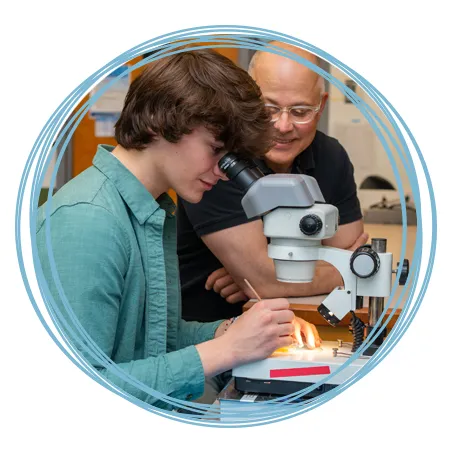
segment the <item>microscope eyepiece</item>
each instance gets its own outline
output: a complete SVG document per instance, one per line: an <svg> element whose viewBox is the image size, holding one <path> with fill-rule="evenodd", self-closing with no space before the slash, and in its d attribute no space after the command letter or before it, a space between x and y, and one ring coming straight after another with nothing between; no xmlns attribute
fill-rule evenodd
<svg viewBox="0 0 450 450"><path fill-rule="evenodd" d="M230 173L233 172L233 169L239 161L238 157L234 154L230 152L224 155L219 161L218 165L220 170L224 172L227 176L232 174Z"/></svg>
<svg viewBox="0 0 450 450"><path fill-rule="evenodd" d="M247 159L239 158L236 154L229 152L220 159L218 164L219 168L230 180L234 180L243 190L247 191L253 183L264 176L261 170L257 167L253 161Z"/></svg>

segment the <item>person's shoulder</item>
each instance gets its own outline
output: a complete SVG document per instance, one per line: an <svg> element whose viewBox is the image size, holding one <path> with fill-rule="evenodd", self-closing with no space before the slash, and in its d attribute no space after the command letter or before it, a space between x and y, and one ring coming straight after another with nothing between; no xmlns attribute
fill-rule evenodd
<svg viewBox="0 0 450 450"><path fill-rule="evenodd" d="M324 161L327 165L335 163L341 163L348 160L348 155L345 149L337 139L317 130L313 143L313 150L316 162Z"/></svg>
<svg viewBox="0 0 450 450"><path fill-rule="evenodd" d="M318 130L317 129L313 144L315 150L319 150L323 152L335 152L337 151L346 153L345 149L337 139L326 134Z"/></svg>
<svg viewBox="0 0 450 450"><path fill-rule="evenodd" d="M95 216L97 220L103 216L105 220L113 214L113 206L110 201L115 197L114 191L109 185L107 177L94 167L90 167L71 180L63 186L52 196L51 201L50 209L48 209L48 202L44 203L38 210L38 219L37 226L39 229L47 217L61 216L62 215L67 219L66 215L70 215L72 221L80 220L86 221ZM86 214L87 209L90 213ZM64 214L60 214L63 210Z"/></svg>
<svg viewBox="0 0 450 450"><path fill-rule="evenodd" d="M100 190L104 187L106 177L96 168L91 166L68 182L59 189L52 202L52 210L56 209L60 206L69 205L80 202L89 203L93 203Z"/></svg>

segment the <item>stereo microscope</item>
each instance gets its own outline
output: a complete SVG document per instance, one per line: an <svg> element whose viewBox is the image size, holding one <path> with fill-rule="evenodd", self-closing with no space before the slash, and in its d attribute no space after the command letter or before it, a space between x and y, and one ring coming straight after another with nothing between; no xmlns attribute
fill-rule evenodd
<svg viewBox="0 0 450 450"><path fill-rule="evenodd" d="M269 239L268 256L273 259L277 279L282 282L295 283L307 283L313 280L316 262L320 260L332 264L342 276L343 286L335 288L318 307L318 311L330 325L336 326L348 313L352 314L351 326L353 334L353 343L348 351L343 350L342 343L323 342L320 348L310 349L293 345L288 348L280 349L264 360L243 365L233 369L236 390L244 392L287 395L299 391L329 376L329 380L308 396L314 396L327 391L342 383L362 368L382 343L385 336L385 329L380 332L376 340L361 354L331 377L361 346L364 339L375 327L384 310L384 298L391 294L392 274L401 270L399 284L405 284L409 271L409 262L405 259L401 269L392 269L392 254L386 251L386 239L372 239L371 245L364 245L353 251L324 246L321 241L331 237L338 231L339 215L336 207L326 203L316 180L308 175L284 174L264 175L254 163L240 158L229 152L219 162L220 169L246 192L242 200L242 206L248 218L262 217L265 236ZM355 311L362 308L364 295L369 297L369 318L367 326L357 317Z"/></svg>

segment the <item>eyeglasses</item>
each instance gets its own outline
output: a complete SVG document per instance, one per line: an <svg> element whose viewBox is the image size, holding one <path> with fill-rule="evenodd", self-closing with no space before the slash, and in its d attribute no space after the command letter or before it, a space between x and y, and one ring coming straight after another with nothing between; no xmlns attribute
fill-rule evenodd
<svg viewBox="0 0 450 450"><path fill-rule="evenodd" d="M319 111L321 106L322 101L318 106L294 106L281 108L281 107L271 104L265 104L267 111L271 114L272 120L270 121L275 122L279 120L283 112L287 112L292 121L298 124L305 124L311 122Z"/></svg>

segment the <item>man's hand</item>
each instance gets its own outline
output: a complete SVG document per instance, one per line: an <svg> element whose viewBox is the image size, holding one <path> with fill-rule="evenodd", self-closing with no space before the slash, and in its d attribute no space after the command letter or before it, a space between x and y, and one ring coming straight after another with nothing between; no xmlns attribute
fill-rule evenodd
<svg viewBox="0 0 450 450"><path fill-rule="evenodd" d="M312 324L298 317L295 317L294 322L295 332L294 330L294 335L299 345L302 346L306 343L306 346L311 349L315 348L320 346L322 341L315 326Z"/></svg>
<svg viewBox="0 0 450 450"><path fill-rule="evenodd" d="M352 251L354 251L359 247L366 244L368 240L369 236L368 233L363 232L356 240L347 250Z"/></svg>
<svg viewBox="0 0 450 450"><path fill-rule="evenodd" d="M220 268L209 275L205 285L205 289L208 290L212 289L216 292L220 294L227 302L233 304L242 301L246 301L249 299L245 294L240 288L234 281L225 268Z"/></svg>

